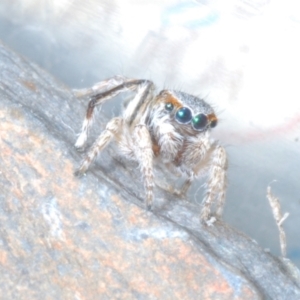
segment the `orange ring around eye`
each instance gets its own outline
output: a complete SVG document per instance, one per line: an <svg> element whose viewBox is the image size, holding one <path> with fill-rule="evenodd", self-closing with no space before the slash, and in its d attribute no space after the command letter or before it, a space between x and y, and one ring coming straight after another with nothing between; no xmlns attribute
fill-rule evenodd
<svg viewBox="0 0 300 300"><path fill-rule="evenodd" d="M161 101L165 103L171 103L174 107L174 109L178 109L182 107L182 105L179 100L170 93L167 91L162 91L164 92L159 95L160 96L158 101Z"/></svg>
<svg viewBox="0 0 300 300"><path fill-rule="evenodd" d="M208 121L209 119L210 127L213 128L217 125L218 121L218 120L215 114L213 113L208 115L207 114Z"/></svg>

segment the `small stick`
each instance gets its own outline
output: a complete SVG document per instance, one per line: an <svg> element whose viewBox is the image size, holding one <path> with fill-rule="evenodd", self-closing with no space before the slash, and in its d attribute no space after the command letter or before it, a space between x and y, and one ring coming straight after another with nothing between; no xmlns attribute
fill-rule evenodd
<svg viewBox="0 0 300 300"><path fill-rule="evenodd" d="M283 257L286 257L286 236L283 228L282 225L285 220L289 215L289 213L285 213L283 216L282 214L279 199L274 196L271 192L271 188L269 185L267 188L267 198L269 201L273 214L275 220L279 231L279 237L280 241L281 253Z"/></svg>

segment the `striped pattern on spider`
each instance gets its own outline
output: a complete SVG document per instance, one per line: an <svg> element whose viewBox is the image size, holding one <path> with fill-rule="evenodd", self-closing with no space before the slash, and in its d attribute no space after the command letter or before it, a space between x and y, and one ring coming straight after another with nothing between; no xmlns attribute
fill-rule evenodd
<svg viewBox="0 0 300 300"><path fill-rule="evenodd" d="M204 175L208 177L205 186L205 194L200 215L202 221L208 221L213 214L211 211L214 206L216 216L221 217L225 201L227 160L225 149L210 138L210 132L217 124L217 118L211 106L202 99L180 91L172 90L162 90L159 94L154 95L154 84L148 80L127 79L119 75L99 83L92 88L84 91L85 94L91 94L90 99L81 132L74 146L78 149L84 148L92 121L96 106L100 105L122 92L129 90L136 93L125 105L121 116L112 118L107 124L105 130L101 133L88 152L75 174L79 175L85 173L92 162L105 147L114 139L117 144L120 153L138 162L144 181L146 207L151 210L153 203L153 194L154 182L153 167L158 161L162 162L166 168L175 168L186 180L179 192L184 194L188 189L195 178Z"/></svg>

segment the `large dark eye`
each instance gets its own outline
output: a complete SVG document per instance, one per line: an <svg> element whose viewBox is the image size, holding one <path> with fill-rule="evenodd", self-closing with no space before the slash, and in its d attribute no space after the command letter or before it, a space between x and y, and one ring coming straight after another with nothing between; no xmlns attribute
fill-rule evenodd
<svg viewBox="0 0 300 300"><path fill-rule="evenodd" d="M171 103L166 103L165 105L165 109L168 111L172 111L174 107L175 106Z"/></svg>
<svg viewBox="0 0 300 300"><path fill-rule="evenodd" d="M207 125L208 121L207 116L203 114L199 114L194 117L193 117L192 121L192 125L194 129L200 131L205 129Z"/></svg>
<svg viewBox="0 0 300 300"><path fill-rule="evenodd" d="M192 113L190 109L185 107L181 107L176 113L176 115L175 117L178 122L182 124L185 124L190 122L192 118Z"/></svg>

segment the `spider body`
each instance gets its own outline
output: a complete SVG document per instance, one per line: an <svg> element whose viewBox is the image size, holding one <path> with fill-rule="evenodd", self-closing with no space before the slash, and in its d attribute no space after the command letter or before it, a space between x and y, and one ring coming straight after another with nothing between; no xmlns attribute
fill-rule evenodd
<svg viewBox="0 0 300 300"><path fill-rule="evenodd" d="M92 93L81 132L75 144L75 148L81 148L85 145L88 133L92 120L95 106L100 105L121 92L128 90L136 91L135 95L124 107L122 116L111 119L93 145L76 173L80 174L85 173L91 163L97 156L101 150L107 146L112 139L116 140L120 152L126 156L137 161L144 179L147 209L151 209L153 200L153 190L154 184L153 167L157 160L163 163L168 168L175 169L187 179L180 192L185 193L196 176L207 174L206 192L200 218L207 221L211 214L211 206L215 203L217 216L221 216L225 200L227 159L225 149L210 139L210 130L217 125L217 118L211 106L202 99L179 91L169 90L164 90L154 97L154 84L148 80L134 80L121 77L114 77L96 85L91 91L85 93Z"/></svg>

